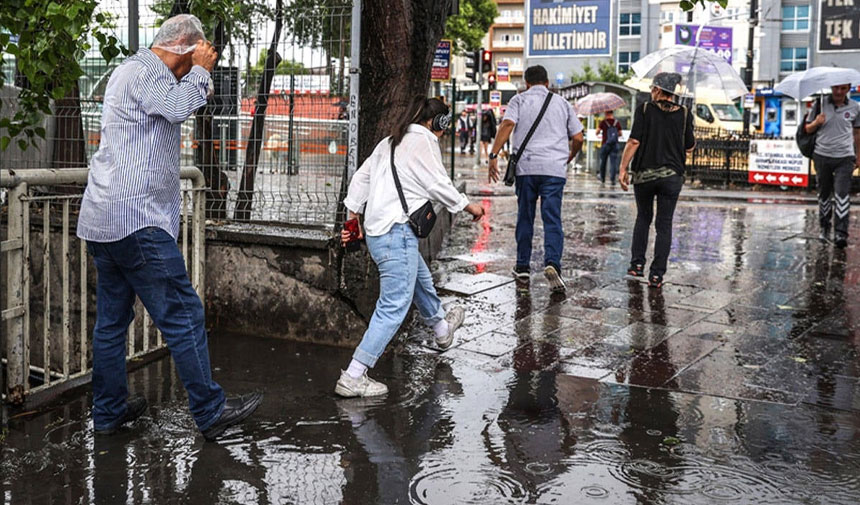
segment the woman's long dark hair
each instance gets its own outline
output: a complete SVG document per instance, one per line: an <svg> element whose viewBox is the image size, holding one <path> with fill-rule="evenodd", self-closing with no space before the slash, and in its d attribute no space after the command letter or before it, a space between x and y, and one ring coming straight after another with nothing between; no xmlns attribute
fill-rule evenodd
<svg viewBox="0 0 860 505"><path fill-rule="evenodd" d="M395 147L401 142L406 133L409 126L414 123L418 124L423 123L439 114L447 114L449 109L445 103L438 99L434 98L429 98L424 95L416 95L412 100L407 112L394 126L391 136Z"/></svg>

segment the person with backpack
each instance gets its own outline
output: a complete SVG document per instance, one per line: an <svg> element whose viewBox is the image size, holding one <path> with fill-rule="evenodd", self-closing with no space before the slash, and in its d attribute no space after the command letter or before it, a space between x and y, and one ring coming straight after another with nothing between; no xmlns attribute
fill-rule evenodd
<svg viewBox="0 0 860 505"><path fill-rule="evenodd" d="M679 73L661 72L654 77L651 88L651 101L636 107L631 132L622 156L620 171L620 183L623 190L627 191L632 178L637 209L637 214L631 246L631 261L628 274L635 277L642 277L644 273L645 259L651 223L654 219L654 200L657 200L656 235L653 258L648 279L649 288L662 288L672 240L672 224L675 207L684 182L686 156L695 146L692 115L688 108L677 103L677 89L683 79Z"/></svg>
<svg viewBox="0 0 860 505"><path fill-rule="evenodd" d="M383 395L388 392L387 386L368 377L367 371L374 366L401 325L414 301L424 323L433 329L436 346L444 350L451 346L455 332L464 321L465 312L462 306L444 308L434 287L432 275L419 251L419 240L433 224L423 222L428 214L435 216L432 203L442 204L452 214L466 210L477 222L484 214L484 207L472 202L456 189L443 165L439 139L450 127L449 108L440 100L419 95L413 99L406 114L396 122L391 135L380 141L352 178L344 204L349 211L350 221L363 214L367 248L379 271L380 293L371 320L346 370L342 371L334 392L343 397L366 397ZM345 225L341 238L345 245L363 235L359 227L356 238ZM427 226L421 229L418 222Z"/></svg>
<svg viewBox="0 0 860 505"><path fill-rule="evenodd" d="M834 244L839 248L847 247L849 227L850 194L852 173L860 166L860 104L848 97L852 84L844 84L831 87L831 95L821 100L810 112L803 127L807 134L815 134L813 159L817 175L819 208L820 240L827 243L830 239L831 225L835 213L834 232Z"/></svg>
<svg viewBox="0 0 860 505"><path fill-rule="evenodd" d="M602 144L599 155L600 159L599 178L603 185L606 180L606 164L608 159L610 162L610 177L611 185L615 186L619 167L619 156L620 146L619 139L621 134L622 126L620 122L614 118L614 111L606 111L604 120L598 124L598 131L602 141Z"/></svg>

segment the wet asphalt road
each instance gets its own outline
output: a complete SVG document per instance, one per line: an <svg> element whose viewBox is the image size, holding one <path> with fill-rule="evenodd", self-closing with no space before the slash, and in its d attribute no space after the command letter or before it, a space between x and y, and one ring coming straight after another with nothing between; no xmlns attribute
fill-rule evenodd
<svg viewBox="0 0 860 505"><path fill-rule="evenodd" d="M265 390L266 400L254 418L216 444L201 441L186 410L184 393L169 360L161 360L131 374L131 389L148 396L150 413L117 437L93 437L88 396L73 398L46 411L13 418L0 451L0 495L5 503L194 503L498 504L519 503L703 504L724 503L789 504L857 504L860 497L860 209L852 212L853 245L843 252L818 242L814 206L701 199L679 203L666 288L659 293L625 277L634 211L632 197L591 191L566 197L564 272L570 286L566 295L551 295L540 272L542 241L536 238L532 280L516 284L508 273L514 262L515 200L510 195L483 198L489 216L480 224L459 220L433 271L445 303L463 303L468 317L451 350L441 354L424 345L429 332L413 322L372 374L392 388L387 398L372 400L338 400L330 392L351 351L212 333L211 346L215 378L230 392Z"/></svg>

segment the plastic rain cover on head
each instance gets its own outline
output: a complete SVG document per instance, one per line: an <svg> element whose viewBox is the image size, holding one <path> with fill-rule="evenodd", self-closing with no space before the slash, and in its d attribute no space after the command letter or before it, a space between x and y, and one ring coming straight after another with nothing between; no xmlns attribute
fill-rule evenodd
<svg viewBox="0 0 860 505"><path fill-rule="evenodd" d="M152 44L152 48L158 48L176 54L186 54L192 52L196 47L198 41L205 40L205 37L201 21L195 16L187 14L181 14L168 19L163 23Z"/></svg>

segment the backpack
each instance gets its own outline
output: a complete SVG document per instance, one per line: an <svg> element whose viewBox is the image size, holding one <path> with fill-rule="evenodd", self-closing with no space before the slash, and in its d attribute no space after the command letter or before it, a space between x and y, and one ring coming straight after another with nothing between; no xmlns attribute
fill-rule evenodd
<svg viewBox="0 0 860 505"><path fill-rule="evenodd" d="M606 135L606 139L604 139L604 145L614 145L618 143L619 137L618 124L617 120L613 120L612 124L607 123Z"/></svg>
<svg viewBox="0 0 860 505"><path fill-rule="evenodd" d="M811 134L806 132L805 127L809 122L805 115L799 123L796 134L796 142L800 151L804 157L811 158L814 156L816 136L817 136L817 131ZM813 119L821 112L820 102L816 101L813 110Z"/></svg>

